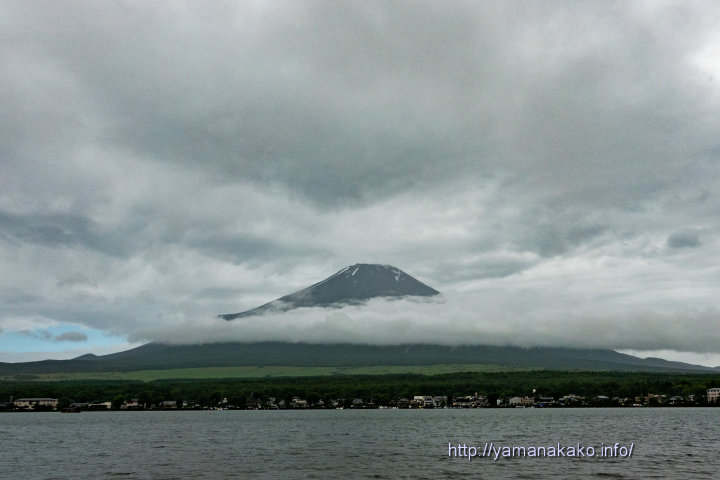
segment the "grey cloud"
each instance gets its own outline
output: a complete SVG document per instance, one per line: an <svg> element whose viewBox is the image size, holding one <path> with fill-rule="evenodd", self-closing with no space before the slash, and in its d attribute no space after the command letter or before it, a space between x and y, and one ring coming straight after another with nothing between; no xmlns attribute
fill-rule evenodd
<svg viewBox="0 0 720 480"><path fill-rule="evenodd" d="M566 238L571 244L576 245L592 240L605 233L608 231L609 227L603 224L588 223L584 224L576 224L571 226L567 233Z"/></svg>
<svg viewBox="0 0 720 480"><path fill-rule="evenodd" d="M28 337L43 340L52 340L53 338L52 334L45 330L32 331L28 330L21 330L19 333Z"/></svg>
<svg viewBox="0 0 720 480"><path fill-rule="evenodd" d="M35 213L22 215L0 210L0 236L11 242L32 243L49 247L75 247L86 248L114 256L121 255L125 247L114 236L111 232L103 232L93 220L82 215L62 213Z"/></svg>
<svg viewBox="0 0 720 480"><path fill-rule="evenodd" d="M675 232L668 236L667 241L667 246L674 249L683 248L696 248L701 246L701 240L699 232L692 230L684 230Z"/></svg>
<svg viewBox="0 0 720 480"><path fill-rule="evenodd" d="M441 266L435 282L430 283L461 282L485 279L500 279L523 272L538 264L540 260L538 256L530 253L522 254L511 252L494 252L490 254L474 255L449 261Z"/></svg>
<svg viewBox="0 0 720 480"><path fill-rule="evenodd" d="M607 211L601 213L571 205L563 205L559 207L555 205L533 205L528 207L520 223L522 230L516 233L517 242L525 248L546 257L552 257L592 243L608 233L612 233Z"/></svg>
<svg viewBox="0 0 720 480"><path fill-rule="evenodd" d="M63 333L59 335L54 335L46 330L21 330L19 333L28 337L43 340L57 342L84 342L88 340L87 335L79 332L71 331Z"/></svg>
<svg viewBox="0 0 720 480"><path fill-rule="evenodd" d="M44 215L22 216L0 211L0 227L5 237L25 242L37 243L52 246L77 244L82 237L87 237L90 230L90 222L86 219L72 215Z"/></svg>
<svg viewBox="0 0 720 480"><path fill-rule="evenodd" d="M84 287L97 288L98 284L94 279L86 277L85 275L79 274L74 274L56 282L57 286L63 288Z"/></svg>
<svg viewBox="0 0 720 480"><path fill-rule="evenodd" d="M696 38L688 28L668 37L646 27L635 11L613 12L587 5L591 13L570 4L549 11L538 4L526 5L530 14L520 14L510 6L465 4L441 9L430 2L417 7L383 4L275 3L264 12L245 5L222 4L214 14L188 4L185 11L159 11L150 6L116 7L81 4L40 14L27 7L15 14L36 29L36 49L56 61L94 97L113 127L109 140L151 158L188 162L199 169L209 164L222 179L279 182L324 207L390 196L398 189L457 179L470 173L506 168L525 178L553 185L576 195L605 195L605 201L634 201L657 190L678 174L671 153L689 153L686 137L697 100L677 86L684 74L676 66ZM190 15L198 24L167 22L167 15ZM653 161L626 161L644 148ZM659 150L658 127L671 136ZM563 27L552 31L541 26L555 23ZM633 137L632 146L618 139Z"/></svg>
<svg viewBox="0 0 720 480"><path fill-rule="evenodd" d="M268 238L264 236L257 236L238 233L197 232L203 236L189 239L184 243L188 248L193 248L209 256L239 264L251 264L260 259L275 257L291 258L318 256L322 255L322 250L308 245L288 245L281 239Z"/></svg>
<svg viewBox="0 0 720 480"><path fill-rule="evenodd" d="M706 259L720 254L717 244L720 177L717 167L717 82L707 81L718 69L712 55L720 10L712 1L678 5L561 3L549 10L544 2L468 2L442 6L434 2L233 2L153 4L6 2L0 4L0 98L4 114L0 121L0 264L9 275L0 276L0 324L8 331L17 319L45 318L124 335L137 335L151 324L185 335L177 326L190 318L251 308L308 285L356 261L394 264L443 292L459 290L479 299L475 305L447 310L459 319L447 337L434 325L417 324L442 339L485 338L472 317L525 319L529 325L515 323L487 337L512 342L512 328L529 332L526 342L587 345L581 326L593 331L595 320L609 332L592 331L597 344L633 347L621 334L646 347L673 349L665 330L677 334L676 346L703 349L704 343L669 327L673 319L714 327L712 314L681 314L691 307L712 313L716 295L706 287L720 281ZM339 315L333 335L374 339ZM395 311L386 338L403 338L404 317ZM304 332L287 329L299 338L325 337L319 326ZM341 311L353 321L365 316Z"/></svg>
<svg viewBox="0 0 720 480"><path fill-rule="evenodd" d="M499 260L495 261L491 260L486 261L482 261L476 264L473 269L465 269L460 271L456 271L453 280L457 281L460 280L494 278L500 278L519 273L532 266L535 262L528 260L516 259L518 260Z"/></svg>
<svg viewBox="0 0 720 480"><path fill-rule="evenodd" d="M59 335L53 336L53 341L58 342L86 342L88 339L87 335L79 332L69 331L71 332L65 332Z"/></svg>

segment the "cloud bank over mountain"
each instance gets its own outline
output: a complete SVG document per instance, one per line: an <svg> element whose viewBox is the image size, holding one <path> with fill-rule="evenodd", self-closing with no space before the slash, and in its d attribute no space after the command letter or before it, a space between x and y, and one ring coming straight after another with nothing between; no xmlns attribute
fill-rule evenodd
<svg viewBox="0 0 720 480"><path fill-rule="evenodd" d="M351 305L338 308L301 308L285 312L273 312L227 321L214 316L199 317L141 329L131 336L131 340L140 342L153 341L177 344L188 344L236 341L242 342L275 341L314 343L351 343L379 345L414 344L524 346L548 345L575 348L606 348L648 351L668 349L706 353L716 353L720 333L685 330L688 323L708 323L720 321L720 310L690 311L671 316L652 311L598 315L590 310L559 314L550 322L543 313L521 312L509 305L490 314L478 314L479 300L472 295L455 292L442 298L405 297L400 299L373 299L362 305ZM648 325L664 333L648 334Z"/></svg>
<svg viewBox="0 0 720 480"><path fill-rule="evenodd" d="M246 310L304 287L355 261L394 264L447 296L443 305L390 304L378 309L299 313L297 337L329 336L376 339L437 337L443 341L487 341L715 353L720 270L711 259L720 258L720 151L718 109L720 105L720 7L714 2L557 3L549 10L544 2L409 2L275 2L71 3L7 1L0 4L0 105L0 264L5 275L0 276L0 360L45 345L21 343L17 332L59 328L81 334L48 344L96 347L92 331L118 339L190 339L213 314ZM226 325L229 335L277 336L286 319L266 319L267 327ZM339 326L321 333L314 325L337 314Z"/></svg>

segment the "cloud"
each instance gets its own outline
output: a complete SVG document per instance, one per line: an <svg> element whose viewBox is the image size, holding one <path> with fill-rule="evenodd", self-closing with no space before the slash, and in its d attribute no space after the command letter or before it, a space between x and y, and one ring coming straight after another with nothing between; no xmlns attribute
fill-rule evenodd
<svg viewBox="0 0 720 480"><path fill-rule="evenodd" d="M673 349L688 351L712 353L716 352L720 334L701 332L689 327L720 320L720 309L679 311L671 314L643 311L613 315L599 315L589 310L563 313L550 320L539 314L518 315L512 305L488 314L478 307L481 302L473 295L455 293L442 301L406 299L393 300L375 299L362 306L349 306L341 308L303 308L283 313L270 313L259 316L227 321L214 317L205 317L147 328L131 336L131 340L186 344L207 343L226 341L275 341L317 343L352 343L381 345L414 344L472 345L555 346L575 348L601 348L651 350Z"/></svg>
<svg viewBox="0 0 720 480"><path fill-rule="evenodd" d="M58 342L86 342L88 339L87 335L74 331L69 331L56 335L47 330L39 329L41 330L21 330L17 332L24 336L35 339L40 340Z"/></svg>
<svg viewBox="0 0 720 480"><path fill-rule="evenodd" d="M88 339L87 335L79 332L69 331L71 332L65 332L59 335L55 335L53 338L53 341L58 342L86 342Z"/></svg>
<svg viewBox="0 0 720 480"><path fill-rule="evenodd" d="M680 172L673 156L694 147L709 124L695 122L701 99L689 89L712 89L687 72L688 63L704 46L702 25L667 26L671 11L642 12L638 7L616 12L594 6L565 5L549 11L537 5L524 15L510 7L485 9L469 4L443 10L429 2L415 8L369 4L326 5L280 2L264 9L226 3L219 11L200 12L196 7L168 8L76 5L65 9L7 8L16 28L35 27L24 48L13 47L29 57L23 69L53 70L66 80L55 87L61 101L45 104L37 100L23 119L28 124L53 111L46 123L76 117L80 133L67 132L56 141L82 148L86 137L105 139L104 147L131 149L138 157L156 159L170 169L180 165L205 172L217 180L278 183L321 207L362 203L430 183L456 180L479 171L509 171L575 196L606 195L606 201L631 201L673 182ZM27 96L38 93L53 76L14 87ZM657 125L673 132L661 146ZM643 148L647 151L629 164L626 157ZM617 139L633 137L632 147ZM186 22L169 22L167 18L185 18ZM689 17L700 13L686 6Z"/></svg>
<svg viewBox="0 0 720 480"><path fill-rule="evenodd" d="M0 264L9 275L0 277L0 329L37 331L67 323L134 338L175 338L197 318L249 309L316 282L347 265L360 262L393 264L448 295L448 332L393 311L386 337L421 338L505 340L539 344L622 345L705 350L707 343L689 330L711 331L720 275L706 259L720 256L718 141L717 27L720 9L713 1L675 5L636 3L619 9L603 4L563 2L548 10L543 2L456 3L449 8L436 3L322 2L124 4L102 3L45 4L10 1L1 4L0 134ZM371 314L342 311L305 319L306 333L286 330L299 338L377 338L352 322L383 327ZM240 327L211 323L231 335ZM673 318L688 331L672 329Z"/></svg>
<svg viewBox="0 0 720 480"><path fill-rule="evenodd" d="M22 330L17 332L27 337L42 340L53 340L53 335L49 332L45 330L38 330L34 331L28 330Z"/></svg>
<svg viewBox="0 0 720 480"><path fill-rule="evenodd" d="M680 248L696 248L701 245L701 241L699 232L690 230L685 230L681 231L675 232L668 236L667 243L668 247L675 249Z"/></svg>

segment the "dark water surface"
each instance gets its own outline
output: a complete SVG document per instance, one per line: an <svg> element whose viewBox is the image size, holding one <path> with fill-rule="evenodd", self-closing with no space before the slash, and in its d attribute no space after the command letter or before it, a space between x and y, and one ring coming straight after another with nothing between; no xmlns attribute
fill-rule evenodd
<svg viewBox="0 0 720 480"><path fill-rule="evenodd" d="M266 411L89 412L77 414L45 413L9 413L0 415L0 478L59 479L120 478L124 479L237 478L385 478L431 479L442 478L604 478L633 479L666 478L713 478L720 469L720 408L628 409L339 410ZM632 457L576 458L568 456L528 458L450 458L448 442L484 449L485 443L504 446L592 446L599 452L601 444L628 447L634 443Z"/></svg>

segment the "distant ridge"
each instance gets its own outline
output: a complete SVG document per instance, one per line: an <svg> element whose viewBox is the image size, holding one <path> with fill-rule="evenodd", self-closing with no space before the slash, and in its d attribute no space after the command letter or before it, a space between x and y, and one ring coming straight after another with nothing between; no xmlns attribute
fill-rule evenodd
<svg viewBox="0 0 720 480"><path fill-rule="evenodd" d="M563 370L587 370L704 373L718 372L714 368L656 359L643 359L609 350L536 347L532 348L484 346L398 345L381 346L346 344L316 344L271 342L223 343L196 345L172 345L151 343L126 351L100 356L85 355L72 360L49 360L19 363L0 363L0 376L27 375L58 372L111 372L233 366L327 366L344 367L386 365L488 364L503 366Z"/></svg>
<svg viewBox="0 0 720 480"><path fill-rule="evenodd" d="M424 284L398 268L388 265L358 263L344 268L331 276L309 287L290 294L258 307L244 312L219 315L222 319L229 320L262 314L271 311L277 311L281 312L303 307L326 307L361 303L372 298L385 297L421 296L429 297L441 293Z"/></svg>

